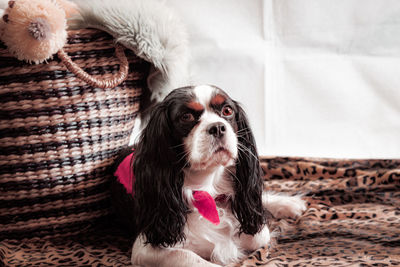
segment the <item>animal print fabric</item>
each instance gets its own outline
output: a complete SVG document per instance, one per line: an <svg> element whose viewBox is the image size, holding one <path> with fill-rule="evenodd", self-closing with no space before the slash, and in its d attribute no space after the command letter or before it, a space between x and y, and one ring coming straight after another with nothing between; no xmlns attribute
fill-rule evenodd
<svg viewBox="0 0 400 267"><path fill-rule="evenodd" d="M237 266L395 266L400 264L400 160L338 160L291 158L278 158L261 158L262 166L265 171L265 189L274 191L291 193L302 192L308 203L308 210L299 218L295 221L287 221L273 222L272 227L279 236L270 246L259 250Z"/></svg>
<svg viewBox="0 0 400 267"><path fill-rule="evenodd" d="M295 158L270 158L262 157L261 161L265 174L265 189L293 194L301 192L308 203L308 210L298 220L270 220L270 227L275 236L271 243L253 253L241 262L230 266L393 266L400 265L400 160L338 160ZM0 240L0 266L130 266L130 257L132 241L114 226L108 224L84 235L65 238L61 237L48 239L31 238L20 241L14 240Z"/></svg>

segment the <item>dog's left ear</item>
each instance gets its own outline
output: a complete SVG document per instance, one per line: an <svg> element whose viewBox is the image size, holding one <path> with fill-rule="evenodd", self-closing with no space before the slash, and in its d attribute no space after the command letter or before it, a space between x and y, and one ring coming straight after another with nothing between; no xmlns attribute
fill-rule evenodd
<svg viewBox="0 0 400 267"><path fill-rule="evenodd" d="M235 183L235 196L231 206L235 215L241 224L241 228L240 231L246 234L254 235L261 230L263 225L265 222L265 212L262 205L262 193L263 187L262 170L260 166L255 140L250 127L246 114L240 105L236 101L235 103L237 111L236 115L238 146L238 158L236 164L236 179L234 179Z"/></svg>
<svg viewBox="0 0 400 267"><path fill-rule="evenodd" d="M186 222L186 216L189 210L183 199L182 193L183 181L183 169L182 154L178 150L183 148L177 144L171 128L171 123L168 115L169 111L170 102L166 101L155 106L151 113L149 122L143 131L135 151L135 158L133 166L136 179L134 188L136 205L135 208L137 220L136 226L138 233L143 233L146 238L146 242L155 247L166 247L175 245L185 239L184 231L184 226Z"/></svg>

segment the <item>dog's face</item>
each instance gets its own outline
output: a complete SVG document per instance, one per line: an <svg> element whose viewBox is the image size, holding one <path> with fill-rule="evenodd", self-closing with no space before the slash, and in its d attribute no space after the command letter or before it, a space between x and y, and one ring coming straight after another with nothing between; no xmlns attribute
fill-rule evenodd
<svg viewBox="0 0 400 267"><path fill-rule="evenodd" d="M238 111L234 102L227 94L217 87L211 86L197 86L199 87L188 88L175 90L166 101L172 101L176 103L173 107L169 115L173 124L173 130L184 147L185 157L187 162L187 166L194 170L201 170L217 166L229 166L234 164L238 154L238 141L236 133L238 128L236 121L236 114Z"/></svg>

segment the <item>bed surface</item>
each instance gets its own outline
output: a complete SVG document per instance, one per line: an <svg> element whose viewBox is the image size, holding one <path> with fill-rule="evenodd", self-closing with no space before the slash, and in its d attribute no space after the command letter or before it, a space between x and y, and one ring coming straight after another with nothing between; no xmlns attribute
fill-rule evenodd
<svg viewBox="0 0 400 267"><path fill-rule="evenodd" d="M265 189L291 193L302 192L308 202L308 209L303 216L294 221L271 221L271 228L277 235L268 246L263 247L238 264L231 266L359 266L365 264L369 266L391 266L400 265L400 160L338 160L276 157L272 158L262 157L261 161L265 174ZM90 230L84 235L68 237L62 236L44 239L34 238L22 240L0 240L0 266L129 266L132 241L123 234L114 223L108 220Z"/></svg>

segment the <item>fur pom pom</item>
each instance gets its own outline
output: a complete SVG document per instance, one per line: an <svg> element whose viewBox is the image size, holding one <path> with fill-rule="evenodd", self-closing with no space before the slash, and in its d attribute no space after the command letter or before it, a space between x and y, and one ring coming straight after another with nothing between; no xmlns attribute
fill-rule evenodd
<svg viewBox="0 0 400 267"><path fill-rule="evenodd" d="M52 0L20 0L16 1L10 1L3 17L4 22L2 28L2 33L1 38L11 53L20 60L24 60L28 62L41 63L56 53L65 45L67 36L66 27L66 17L65 12L62 7Z"/></svg>

